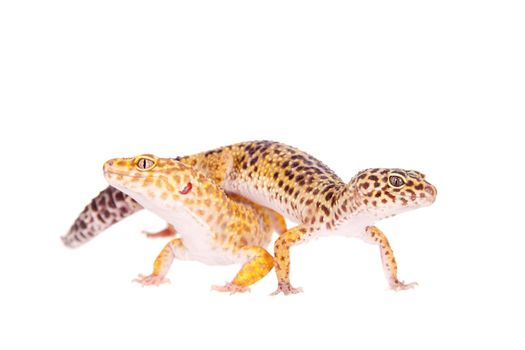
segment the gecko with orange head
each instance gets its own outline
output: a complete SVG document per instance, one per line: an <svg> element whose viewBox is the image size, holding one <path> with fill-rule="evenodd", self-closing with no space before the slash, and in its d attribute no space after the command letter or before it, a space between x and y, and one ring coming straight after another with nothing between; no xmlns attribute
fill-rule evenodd
<svg viewBox="0 0 525 350"><path fill-rule="evenodd" d="M224 286L213 288L220 291L242 292L267 274L274 267L274 258L264 249L270 242L273 230L285 231L285 227L279 225L285 222L277 213L236 196L227 196L222 189L197 170L177 160L160 158L148 154L130 158L118 158L107 161L104 165L104 175L110 185L125 193L143 207L156 213L171 225L168 229L178 233L180 237L171 240L160 253L155 262L153 272L148 276L140 276L135 280L144 285L157 285L167 281L166 274L174 259L191 259L214 265L242 263L243 267L232 281Z"/></svg>

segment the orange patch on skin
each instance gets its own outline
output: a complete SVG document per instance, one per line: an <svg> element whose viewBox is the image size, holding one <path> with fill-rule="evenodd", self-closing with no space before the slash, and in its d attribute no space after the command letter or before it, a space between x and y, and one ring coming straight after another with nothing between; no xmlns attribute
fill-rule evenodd
<svg viewBox="0 0 525 350"><path fill-rule="evenodd" d="M152 184L153 184L154 180L153 181L153 177L149 176L145 178L143 182L143 186L148 186Z"/></svg>
<svg viewBox="0 0 525 350"><path fill-rule="evenodd" d="M160 197L162 200L166 200L168 198L168 194L167 192L163 192Z"/></svg>
<svg viewBox="0 0 525 350"><path fill-rule="evenodd" d="M201 188L199 187L197 187L196 190L196 195L200 197L203 195L203 192Z"/></svg>

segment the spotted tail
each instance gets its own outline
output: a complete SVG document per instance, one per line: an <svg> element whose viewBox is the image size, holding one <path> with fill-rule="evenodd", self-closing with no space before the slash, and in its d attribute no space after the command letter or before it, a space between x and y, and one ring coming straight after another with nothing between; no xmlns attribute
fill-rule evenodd
<svg viewBox="0 0 525 350"><path fill-rule="evenodd" d="M106 229L114 224L140 210L143 209L136 201L113 187L109 186L93 199L89 205L87 205L77 218L67 234L61 238L65 246L72 248L77 247L87 242Z"/></svg>

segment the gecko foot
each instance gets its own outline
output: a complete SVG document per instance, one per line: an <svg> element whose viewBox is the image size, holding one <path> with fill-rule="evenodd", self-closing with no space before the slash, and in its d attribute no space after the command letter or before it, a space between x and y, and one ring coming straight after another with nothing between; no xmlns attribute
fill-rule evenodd
<svg viewBox="0 0 525 350"><path fill-rule="evenodd" d="M288 283L284 284L279 284L279 285L276 291L275 291L271 294L272 296L280 294L281 292L285 295L301 293L303 292L303 289L301 287L295 288L293 287Z"/></svg>
<svg viewBox="0 0 525 350"><path fill-rule="evenodd" d="M140 283L143 287L149 285L153 285L158 286L165 283L170 283L169 279L168 279L163 276L151 274L152 275L145 276L139 273L138 277L132 280L134 282Z"/></svg>
<svg viewBox="0 0 525 350"><path fill-rule="evenodd" d="M240 286L229 282L224 285L225 286L220 286L214 285L210 288L213 290L221 292L230 292L230 295L234 294L240 292L238 293L250 292L250 288L246 286Z"/></svg>
<svg viewBox="0 0 525 350"><path fill-rule="evenodd" d="M404 281L400 281L396 280L396 281L390 283L390 288L395 291L399 291L403 290L412 289L419 285L418 284L417 282L407 283L402 282Z"/></svg>
<svg viewBox="0 0 525 350"><path fill-rule="evenodd" d="M160 231L156 232L141 231L148 238L156 238L173 237L177 234L173 226L169 225L164 229Z"/></svg>

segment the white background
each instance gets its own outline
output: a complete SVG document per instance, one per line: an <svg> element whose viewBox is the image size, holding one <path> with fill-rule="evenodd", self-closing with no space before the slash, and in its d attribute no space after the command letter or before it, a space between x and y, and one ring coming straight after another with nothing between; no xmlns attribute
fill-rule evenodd
<svg viewBox="0 0 525 350"><path fill-rule="evenodd" d="M523 348L524 297L523 160L523 128L525 85L525 13L519 1L227 1L17 1L0 3L1 232L0 239L0 349L59 348L240 348L247 349L294 348L359 349L384 347L410 349L455 348ZM233 278L238 266L216 267L193 262L175 262L169 275L173 284L147 288L129 282L139 273L149 273L154 258L165 242L145 239L139 231L161 229L164 223L146 211L120 223L78 250L65 249L59 240L88 201L106 186L100 166L108 158L151 152L161 156L177 156L252 139L271 139L294 145L318 157L348 181L359 169L381 166L416 169L426 173L439 192L436 204L380 223L397 255L400 279L420 282L418 289L397 293L387 290L377 248L354 239L323 238L292 249L292 284L305 288L303 295L268 297L277 285L274 272L252 288L251 294L230 296L209 291L210 286Z"/></svg>

